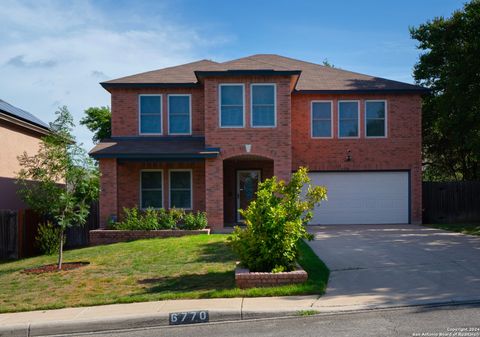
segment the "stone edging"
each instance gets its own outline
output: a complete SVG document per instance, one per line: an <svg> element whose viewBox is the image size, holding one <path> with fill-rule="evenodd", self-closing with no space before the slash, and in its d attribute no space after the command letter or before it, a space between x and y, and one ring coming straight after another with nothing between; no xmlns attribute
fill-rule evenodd
<svg viewBox="0 0 480 337"><path fill-rule="evenodd" d="M302 283L307 281L308 277L308 273L299 266L298 265L297 270L289 272L281 272L277 273L265 272L250 272L249 269L243 268L237 266L235 273L235 280L236 284L239 288L246 289L244 288L263 287L276 286L290 284Z"/></svg>
<svg viewBox="0 0 480 337"><path fill-rule="evenodd" d="M190 235L210 234L210 229L195 230L183 230L179 229L169 230L153 230L149 231L145 230L105 230L101 229L89 231L89 245L92 246L137 240L141 239L158 238L178 237Z"/></svg>

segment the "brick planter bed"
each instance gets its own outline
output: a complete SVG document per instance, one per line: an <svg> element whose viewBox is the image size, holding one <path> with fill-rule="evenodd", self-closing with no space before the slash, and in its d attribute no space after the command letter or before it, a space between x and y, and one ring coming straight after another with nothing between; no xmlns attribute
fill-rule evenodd
<svg viewBox="0 0 480 337"><path fill-rule="evenodd" d="M303 283L307 281L308 277L307 272L300 267L295 271L287 272L272 273L268 272L250 272L249 269L243 268L237 266L235 273L235 281L237 286L242 289L249 288L258 287L262 287L277 286L289 284Z"/></svg>
<svg viewBox="0 0 480 337"><path fill-rule="evenodd" d="M175 230L149 230L151 231L143 230L93 230L89 231L89 244L92 246L137 240L141 239L158 238L178 237L190 235L210 234L210 229L192 230L183 230L177 229Z"/></svg>

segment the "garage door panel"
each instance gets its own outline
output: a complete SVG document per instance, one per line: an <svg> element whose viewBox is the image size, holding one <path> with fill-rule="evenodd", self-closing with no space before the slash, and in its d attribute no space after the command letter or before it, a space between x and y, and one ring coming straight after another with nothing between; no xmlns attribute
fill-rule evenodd
<svg viewBox="0 0 480 337"><path fill-rule="evenodd" d="M409 205L408 172L331 172L327 173L313 172L310 175L313 184L326 186L328 199L315 208L311 224L374 224L409 223Z"/></svg>

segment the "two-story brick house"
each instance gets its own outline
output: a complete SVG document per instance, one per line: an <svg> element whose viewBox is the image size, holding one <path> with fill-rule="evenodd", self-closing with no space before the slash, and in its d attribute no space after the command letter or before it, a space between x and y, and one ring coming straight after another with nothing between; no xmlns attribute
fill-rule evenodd
<svg viewBox="0 0 480 337"><path fill-rule="evenodd" d="M313 182L327 186L329 199L316 209L312 224L421 223L421 95L425 89L413 85L332 68L275 55L255 55L223 63L206 60L135 75L101 83L111 94L112 110L112 137L101 142L89 153L100 161L101 181L100 214L103 227L111 217L121 217L123 207L171 207L207 211L210 226L215 229L242 221L237 209L244 208L253 197L258 181L275 175L285 180L300 166L308 166Z"/></svg>

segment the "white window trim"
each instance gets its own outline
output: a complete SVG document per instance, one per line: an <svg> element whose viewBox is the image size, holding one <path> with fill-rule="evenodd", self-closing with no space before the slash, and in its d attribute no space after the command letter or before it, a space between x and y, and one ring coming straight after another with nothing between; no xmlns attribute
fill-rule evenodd
<svg viewBox="0 0 480 337"><path fill-rule="evenodd" d="M219 127L228 129L233 128L245 128L245 85L242 83L220 83L218 87L218 105L219 123ZM242 88L242 102L243 106L242 113L242 126L222 126L221 114L221 88L224 86L241 86Z"/></svg>
<svg viewBox="0 0 480 337"><path fill-rule="evenodd" d="M378 99L380 100L365 100L364 107L364 123L365 137L371 139L373 139L378 138L376 139L388 138L388 115L387 100L382 100ZM384 128L385 132L384 136L368 136L367 133L367 102L383 102L385 107Z"/></svg>
<svg viewBox="0 0 480 337"><path fill-rule="evenodd" d="M142 183L142 173L145 172L161 172L162 178L162 184L161 188L162 194L162 207L158 208L153 208L155 209L159 209L164 208L165 203L164 196L164 174L163 169L141 169L139 175L140 184L139 185L140 191L139 196L140 194L140 208L141 210L145 210L147 208L143 208L143 199L142 190L143 192Z"/></svg>
<svg viewBox="0 0 480 337"><path fill-rule="evenodd" d="M168 126L167 129L168 135L191 135L192 133L192 95L190 94L168 94L167 97L167 122ZM189 97L189 131L186 133L172 133L170 130L170 102L169 98L171 97L175 97L175 96L179 97L184 96Z"/></svg>
<svg viewBox="0 0 480 337"><path fill-rule="evenodd" d="M251 83L250 86L250 127L255 128L276 128L277 126L277 88L276 83ZM261 86L263 85L270 85L274 87L274 125L272 126L265 126L261 125L257 126L253 125L253 87L256 86Z"/></svg>
<svg viewBox="0 0 480 337"><path fill-rule="evenodd" d="M174 172L190 172L190 207L188 208L182 208L174 207L178 209L189 210L193 210L193 170L191 169L170 169L169 172L168 194L169 202L169 207L172 208L171 193L171 173Z"/></svg>
<svg viewBox="0 0 480 337"><path fill-rule="evenodd" d="M360 125L361 127L360 118L360 100L339 100L337 104L337 129L338 127L337 134L339 139L359 139L361 134ZM357 103L357 123L358 127L357 136L341 136L340 133L340 103L347 103L349 102L353 102Z"/></svg>
<svg viewBox="0 0 480 337"><path fill-rule="evenodd" d="M139 94L138 97L138 129L139 135L163 135L163 126L164 128L163 121L163 95L161 94ZM152 133L142 133L141 128L141 97L143 96L156 96L160 97L160 121L161 127L160 132Z"/></svg>
<svg viewBox="0 0 480 337"><path fill-rule="evenodd" d="M310 106L311 110L310 115L310 128L311 132L310 134L312 139L332 139L334 134L333 113L333 100L312 100ZM313 107L314 103L330 103L330 111L331 129L330 136L313 136Z"/></svg>

